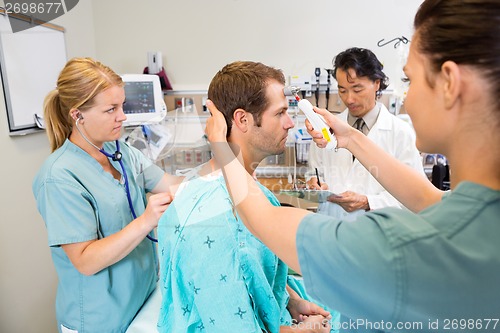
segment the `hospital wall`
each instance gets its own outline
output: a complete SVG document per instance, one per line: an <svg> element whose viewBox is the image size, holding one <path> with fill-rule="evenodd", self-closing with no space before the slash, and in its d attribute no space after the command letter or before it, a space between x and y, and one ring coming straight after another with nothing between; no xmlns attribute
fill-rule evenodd
<svg viewBox="0 0 500 333"><path fill-rule="evenodd" d="M413 17L422 0L352 0L348 1L328 0L317 0L310 2L302 0L215 0L211 1L195 0L144 0L139 3L132 0L93 1L97 57L120 73L140 73L147 64L146 51L161 51L166 72L175 90L189 90L206 89L212 77L223 65L236 60L250 60L259 61L282 69L286 75L314 75L314 67L332 68L332 58L342 50L354 46L369 48L373 50L386 67L386 74L394 81L400 80L401 63L399 54L392 44L379 48L376 43L383 38L387 41L403 35L411 39Z"/></svg>
<svg viewBox="0 0 500 333"><path fill-rule="evenodd" d="M31 183L37 171L50 152L50 147L45 132L23 136L10 137L2 89L0 89L0 171L1 178L0 185L0 304L0 333L52 333L57 332L55 317L55 298L57 279L47 243L47 235L43 221L37 211L35 202L31 189ZM64 27L68 57L81 56L96 56L92 7L91 1L83 0L71 11L53 22ZM58 198L63 206L64 198Z"/></svg>
<svg viewBox="0 0 500 333"><path fill-rule="evenodd" d="M97 58L120 73L140 73L147 63L146 51L162 51L165 69L175 90L206 89L214 73L226 63L236 60L255 60L281 68L288 74L312 74L314 67L331 68L331 61L334 55L347 47L358 46L370 48L385 62L390 78L398 77L398 54L391 45L378 49L376 41L404 35L410 39L412 18L421 0L358 0L346 1L318 0L311 3L297 0L214 0L210 1L194 0L175 1L145 0L139 2L128 0L81 0L73 10L53 22L66 28L67 57L88 56ZM13 137L9 136L3 96L0 89L0 150L2 154L0 166L1 181L0 202L0 332L31 332L42 333L56 332L54 304L57 278L50 256L44 223L37 211L31 188L31 182L38 169L50 152L49 143L44 133Z"/></svg>

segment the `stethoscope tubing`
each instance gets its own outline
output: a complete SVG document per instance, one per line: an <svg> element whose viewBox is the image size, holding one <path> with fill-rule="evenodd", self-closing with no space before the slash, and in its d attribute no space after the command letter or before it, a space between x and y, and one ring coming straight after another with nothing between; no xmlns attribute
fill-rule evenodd
<svg viewBox="0 0 500 333"><path fill-rule="evenodd" d="M122 156L119 145L119 141L117 140L115 141L116 145L116 150L114 154L110 154L104 150L104 148L98 150L102 153L109 158L110 158L114 161L118 161L123 173L125 187L128 204L133 217L135 220L137 217L132 202L129 185L127 171L126 173L125 167L122 160ZM158 242L158 240L152 237L149 234L145 236L150 240L154 242Z"/></svg>
<svg viewBox="0 0 500 333"><path fill-rule="evenodd" d="M136 219L137 217L133 206L129 188L128 177L124 165L122 161L122 154L120 150L119 142L117 139L115 142L116 146L116 150L114 154L111 154L105 151L104 148L99 148L94 144L83 134L78 125L80 120L84 118L81 114L76 121L75 125L77 129L80 134L84 139L86 141L91 145L97 149L103 154L114 161L118 161L122 170L125 183L125 188L128 202L133 218ZM154 242L158 242L158 240L152 237L149 234L145 236L150 240Z"/></svg>

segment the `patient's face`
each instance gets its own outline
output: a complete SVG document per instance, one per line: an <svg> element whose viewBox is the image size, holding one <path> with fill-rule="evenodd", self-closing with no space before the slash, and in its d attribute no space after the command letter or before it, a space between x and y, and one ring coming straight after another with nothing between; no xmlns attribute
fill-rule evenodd
<svg viewBox="0 0 500 333"><path fill-rule="evenodd" d="M288 102L283 92L284 85L276 81L273 81L268 85L266 94L269 101L269 107L262 113L261 127L252 126L249 138L249 148L258 156L264 158L268 156L282 153L285 149L286 140L288 136L288 130L294 127L294 124L288 113Z"/></svg>

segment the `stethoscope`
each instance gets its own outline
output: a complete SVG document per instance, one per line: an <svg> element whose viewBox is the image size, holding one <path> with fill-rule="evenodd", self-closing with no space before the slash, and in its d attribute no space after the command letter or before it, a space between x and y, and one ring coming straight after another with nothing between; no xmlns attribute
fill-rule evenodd
<svg viewBox="0 0 500 333"><path fill-rule="evenodd" d="M122 154L120 150L119 141L117 140L115 141L116 147L116 151L112 154L105 151L104 148L99 148L88 139L82 132L79 128L78 124L79 120L83 119L83 115L79 114L75 124L78 131L85 141L97 149L103 154L107 157L113 160L118 162L121 168L123 176L127 199L129 206L131 212L134 219L138 218L137 217L132 202L129 186L128 178L122 159ZM158 242L158 240L154 238L149 235L145 236L150 240L154 242Z"/></svg>

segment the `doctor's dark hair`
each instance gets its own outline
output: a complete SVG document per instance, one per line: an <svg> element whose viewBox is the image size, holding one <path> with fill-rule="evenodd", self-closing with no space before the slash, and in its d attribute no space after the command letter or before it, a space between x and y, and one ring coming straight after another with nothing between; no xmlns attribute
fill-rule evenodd
<svg viewBox="0 0 500 333"><path fill-rule="evenodd" d="M333 61L334 68L333 75L336 79L337 70L340 69L348 74L348 69L353 69L357 77L366 77L374 82L380 79L380 86L376 93L376 98L379 98L384 90L388 87L388 78L383 71L383 66L374 53L367 49L354 47L346 50L338 54ZM350 82L350 77L349 73L347 78Z"/></svg>
<svg viewBox="0 0 500 333"><path fill-rule="evenodd" d="M490 87L483 87L490 90L491 102L499 110L500 102L498 98L500 94L500 0L426 0L421 5L414 19L415 34L413 40L419 52L426 56L430 63L432 73L439 72L444 62L452 61L459 65L468 65L477 70L481 71L491 83ZM433 87L433 81L430 75L426 75L429 86Z"/></svg>
<svg viewBox="0 0 500 333"><path fill-rule="evenodd" d="M108 67L93 59L89 58L73 58L67 62L59 75L56 88L47 95L44 101L44 118L52 152L58 149L70 135L73 129L74 121L69 112L77 108L81 113L91 107L96 96L103 91L113 86L123 86L123 82L120 76Z"/></svg>
<svg viewBox="0 0 500 333"><path fill-rule="evenodd" d="M242 109L251 114L254 118L257 126L261 126L261 119L263 111L268 107L269 101L266 95L266 89L270 81L276 81L285 85L285 78L281 70L270 67L258 62L244 61L236 61L225 66L213 77L208 90L208 97L224 115L227 125L227 135L229 138L232 124L232 119L234 112L238 109Z"/></svg>

